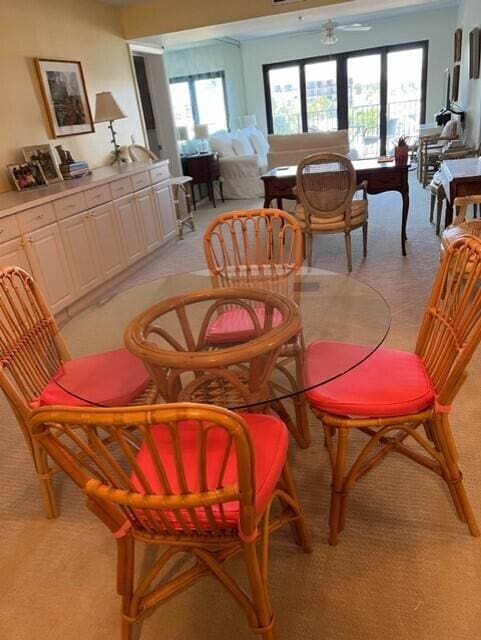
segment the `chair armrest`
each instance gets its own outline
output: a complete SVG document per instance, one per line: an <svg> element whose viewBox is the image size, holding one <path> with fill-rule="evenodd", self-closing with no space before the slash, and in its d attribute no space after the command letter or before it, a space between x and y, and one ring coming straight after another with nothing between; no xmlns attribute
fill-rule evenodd
<svg viewBox="0 0 481 640"><path fill-rule="evenodd" d="M369 181L365 180L356 186L355 190L356 192L360 190L362 190L364 199L367 199L367 192L368 182Z"/></svg>

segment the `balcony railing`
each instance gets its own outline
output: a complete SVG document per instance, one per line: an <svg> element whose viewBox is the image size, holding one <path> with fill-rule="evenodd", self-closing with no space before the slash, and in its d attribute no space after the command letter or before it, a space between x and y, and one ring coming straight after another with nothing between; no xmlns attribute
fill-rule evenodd
<svg viewBox="0 0 481 640"><path fill-rule="evenodd" d="M374 157L380 155L380 130L379 126L380 114L380 105L358 105L348 107L350 149L355 149L360 157ZM416 135L419 128L421 100L390 101L387 105L386 149L389 154L396 139L402 135L411 136ZM308 128L310 132L319 131L330 131L338 129L337 110L332 108L318 111L308 111ZM300 112L291 114L273 115L274 132L280 134L292 134L302 132L302 121Z"/></svg>

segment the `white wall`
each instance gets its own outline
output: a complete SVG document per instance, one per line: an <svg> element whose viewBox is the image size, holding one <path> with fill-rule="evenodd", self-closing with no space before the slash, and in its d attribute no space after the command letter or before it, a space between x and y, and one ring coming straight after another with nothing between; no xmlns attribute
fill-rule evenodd
<svg viewBox="0 0 481 640"><path fill-rule="evenodd" d="M223 70L225 74L227 101L230 120L247 113L246 108L246 98L242 57L240 46L219 43L211 45L193 45L186 49L166 51L166 59L169 78L179 77Z"/></svg>
<svg viewBox="0 0 481 640"><path fill-rule="evenodd" d="M458 22L458 26L463 28L463 38L461 64L459 104L466 112L466 130L471 144L478 146L481 142L481 79L469 79L469 32L475 27L481 27L481 0L463 0L459 8Z"/></svg>
<svg viewBox="0 0 481 640"><path fill-rule="evenodd" d="M434 115L445 103L443 70L447 67L452 67L454 33L458 19L457 8L446 9L408 14L389 19L371 21L372 29L368 32L343 32L339 34L339 40L332 48L332 54L386 45L415 42L425 40L429 40L426 121L432 121ZM256 113L260 129L267 129L262 65L265 64L329 54L329 48L325 45L321 44L319 34L307 34L293 37L285 35L259 39L244 42L241 49L243 59L247 106L248 113ZM481 0L465 0L475 13L474 4L480 10ZM481 15L477 21L481 23Z"/></svg>

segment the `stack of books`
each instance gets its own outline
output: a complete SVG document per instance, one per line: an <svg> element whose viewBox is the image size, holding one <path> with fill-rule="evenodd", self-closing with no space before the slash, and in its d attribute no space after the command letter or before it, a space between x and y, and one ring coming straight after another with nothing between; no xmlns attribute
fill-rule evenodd
<svg viewBox="0 0 481 640"><path fill-rule="evenodd" d="M71 179L80 177L91 174L88 164L84 161L77 161L72 163L66 164L61 164L60 169L62 173L64 179Z"/></svg>

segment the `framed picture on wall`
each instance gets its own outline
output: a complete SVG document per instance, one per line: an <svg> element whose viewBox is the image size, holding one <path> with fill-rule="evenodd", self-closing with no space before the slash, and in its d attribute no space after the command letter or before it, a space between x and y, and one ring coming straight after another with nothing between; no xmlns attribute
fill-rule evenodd
<svg viewBox="0 0 481 640"><path fill-rule="evenodd" d="M470 79L475 79L479 78L480 68L480 61L481 31L479 28L475 28L470 32L469 37L470 50L469 71L469 75Z"/></svg>
<svg viewBox="0 0 481 640"><path fill-rule="evenodd" d="M56 161L52 147L48 144L43 144L41 145L37 145L25 147L22 148L22 153L25 161L30 162L38 162L42 168L44 175L49 183L53 183L63 181L63 177Z"/></svg>
<svg viewBox="0 0 481 640"><path fill-rule="evenodd" d="M459 95L460 72L460 64L456 64L453 69L453 73L452 90L451 98L453 102L457 102Z"/></svg>
<svg viewBox="0 0 481 640"><path fill-rule="evenodd" d="M71 61L48 59L36 59L36 65L42 92L53 137L57 138L65 136L89 133L94 132L94 127L87 94L81 63L77 61Z"/></svg>
<svg viewBox="0 0 481 640"><path fill-rule="evenodd" d="M48 183L38 162L27 162L25 163L8 165L8 170L17 190L21 191L28 190L38 187L47 185Z"/></svg>
<svg viewBox="0 0 481 640"><path fill-rule="evenodd" d="M459 28L455 31L454 38L454 62L456 63L461 61L462 47L462 30L463 29Z"/></svg>

